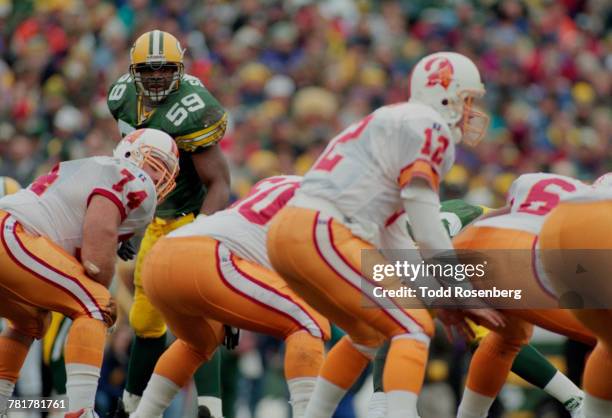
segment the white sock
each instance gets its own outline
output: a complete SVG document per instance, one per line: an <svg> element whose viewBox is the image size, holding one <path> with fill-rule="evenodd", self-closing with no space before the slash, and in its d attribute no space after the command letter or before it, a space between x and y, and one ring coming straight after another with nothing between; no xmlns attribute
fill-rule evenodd
<svg viewBox="0 0 612 418"><path fill-rule="evenodd" d="M292 410L292 418L304 418L307 405L314 391L317 379L313 377L305 377L303 378L296 378L288 380L287 383L289 389L290 397L289 403L291 404Z"/></svg>
<svg viewBox="0 0 612 418"><path fill-rule="evenodd" d="M129 417L148 418L161 418L165 409L169 406L173 399L180 390L180 387L170 380L158 374L153 374L148 383L136 410Z"/></svg>
<svg viewBox="0 0 612 418"><path fill-rule="evenodd" d="M198 406L203 405L207 407L211 413L213 418L222 418L223 415L222 410L222 399L212 396L198 396Z"/></svg>
<svg viewBox="0 0 612 418"><path fill-rule="evenodd" d="M81 409L94 409L96 391L100 374L100 368L86 364L74 363L70 363L66 365L67 380L66 383L66 390L68 398L69 407L71 411L77 411Z"/></svg>
<svg viewBox="0 0 612 418"><path fill-rule="evenodd" d="M341 400L347 391L323 378L319 377L316 381L315 387L310 402L309 400L304 418L331 418Z"/></svg>
<svg viewBox="0 0 612 418"><path fill-rule="evenodd" d="M368 404L367 418L386 418L387 406L387 400L385 392L374 392Z"/></svg>
<svg viewBox="0 0 612 418"><path fill-rule="evenodd" d="M595 397L585 392L584 407L583 412L585 418L612 418L612 400L607 400Z"/></svg>
<svg viewBox="0 0 612 418"><path fill-rule="evenodd" d="M4 379L0 379L0 414L6 414L8 407L8 400L12 395L14 390L15 384L8 380Z"/></svg>
<svg viewBox="0 0 612 418"><path fill-rule="evenodd" d="M566 376L558 371L543 389L544 391L564 404L577 398L583 398L584 396L583 392Z"/></svg>
<svg viewBox="0 0 612 418"><path fill-rule="evenodd" d="M387 418L418 418L417 407L417 403L418 395L412 392L395 390L395 391L386 392L387 408Z"/></svg>
<svg viewBox="0 0 612 418"><path fill-rule="evenodd" d="M122 398L125 410L128 414L136 411L142 397L131 393L126 390L124 390Z"/></svg>
<svg viewBox="0 0 612 418"><path fill-rule="evenodd" d="M485 418L487 415L490 408L494 401L494 398L485 396L473 391L466 387L464 391L462 399L458 409L457 418Z"/></svg>

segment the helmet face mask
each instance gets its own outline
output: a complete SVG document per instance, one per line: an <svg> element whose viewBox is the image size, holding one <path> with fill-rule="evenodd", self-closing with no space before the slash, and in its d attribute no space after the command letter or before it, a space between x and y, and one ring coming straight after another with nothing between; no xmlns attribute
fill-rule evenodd
<svg viewBox="0 0 612 418"><path fill-rule="evenodd" d="M488 129L490 119L488 115L478 107L474 105L475 98L481 96L476 93L467 91L460 94L460 97L464 97L462 109L462 117L458 124L461 131L461 142L462 142L470 146L475 146L482 140Z"/></svg>
<svg viewBox="0 0 612 418"><path fill-rule="evenodd" d="M167 196L176 186L175 178L179 171L178 150L174 141L170 136L163 132L155 129L148 128L135 131L126 136L117 146L114 151L114 157L129 161L147 172L155 185L157 196L158 204L162 202Z"/></svg>
<svg viewBox="0 0 612 418"><path fill-rule="evenodd" d="M177 89L183 74L182 64L170 63L153 63L149 64L137 64L130 67L130 71L134 79L138 92L149 100L154 103L160 103L170 94Z"/></svg>
<svg viewBox="0 0 612 418"><path fill-rule="evenodd" d="M150 170L156 173L159 173L159 177L153 180L156 188L158 204L162 202L167 196L176 186L175 178L178 173L179 167L178 162L172 166L168 163L168 159L156 148L144 144L140 146L140 151L143 156L141 169L148 165Z"/></svg>
<svg viewBox="0 0 612 418"><path fill-rule="evenodd" d="M175 37L167 32L155 30L141 35L135 42L130 52L130 73L134 80L138 93L148 99L149 103L154 105L160 103L174 91L178 90L184 73L183 55L184 51Z"/></svg>

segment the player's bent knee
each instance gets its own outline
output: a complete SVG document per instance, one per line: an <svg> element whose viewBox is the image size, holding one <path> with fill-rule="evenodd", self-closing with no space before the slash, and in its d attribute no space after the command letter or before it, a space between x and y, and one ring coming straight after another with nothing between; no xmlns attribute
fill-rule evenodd
<svg viewBox="0 0 612 418"><path fill-rule="evenodd" d="M378 350L382 345L383 344L370 345L366 345L357 343L351 340L350 340L353 347L367 358L371 360L373 360L375 357Z"/></svg>
<svg viewBox="0 0 612 418"><path fill-rule="evenodd" d="M105 324L109 328L113 327L117 319L117 306L115 301L113 297L111 297L108 304L105 308L103 312L103 316Z"/></svg>
<svg viewBox="0 0 612 418"><path fill-rule="evenodd" d="M33 339L40 339L44 337L51 323L51 314L47 311L40 311L39 314L30 318L21 318L20 320L16 321L11 320L8 328L2 332L3 336L21 341L24 343L29 342Z"/></svg>
<svg viewBox="0 0 612 418"><path fill-rule="evenodd" d="M416 332L414 333L404 333L397 335L392 338L392 341L401 340L410 340L420 342L428 346L429 346L431 340L431 336L424 332Z"/></svg>

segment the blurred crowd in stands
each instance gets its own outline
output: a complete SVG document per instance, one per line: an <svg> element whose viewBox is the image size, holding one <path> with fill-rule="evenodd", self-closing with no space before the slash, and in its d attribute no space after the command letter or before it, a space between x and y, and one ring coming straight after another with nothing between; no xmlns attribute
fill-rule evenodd
<svg viewBox="0 0 612 418"><path fill-rule="evenodd" d="M120 134L106 106L107 87L128 69L130 44L140 33L158 28L176 35L186 49L186 72L198 77L230 113L230 123L222 146L231 165L233 196L242 196L257 179L279 173L305 173L328 141L344 127L382 105L407 100L409 70L421 56L434 51L453 50L470 56L480 68L488 92L483 104L493 119L487 137L476 149L459 149L456 167L447 176L444 190L447 198L467 196L468 201L493 206L501 205L510 182L521 172L550 171L590 180L612 168L611 88L612 84L612 16L607 0L234 0L0 0L0 175L10 175L24 185L58 161L110 153Z"/></svg>
<svg viewBox="0 0 612 418"><path fill-rule="evenodd" d="M510 181L517 173L542 170L553 171L588 179L612 168L611 120L612 48L611 15L605 0L478 0L378 1L356 0L267 0L209 1L187 0L159 1L149 0L0 0L0 174L12 175L25 184L56 160L108 153L119 136L105 103L108 85L129 68L128 49L137 35L157 27L175 34L186 48L186 70L199 78L230 112L231 124L222 145L232 163L233 189L240 196L255 179L275 173L304 173L329 139L343 127L382 105L407 99L407 76L412 65L424 54L439 50L454 50L471 56L479 65L488 91L485 104L493 119L487 138L476 150L461 149L457 166L448 177L449 193L465 194L475 202L498 205Z"/></svg>

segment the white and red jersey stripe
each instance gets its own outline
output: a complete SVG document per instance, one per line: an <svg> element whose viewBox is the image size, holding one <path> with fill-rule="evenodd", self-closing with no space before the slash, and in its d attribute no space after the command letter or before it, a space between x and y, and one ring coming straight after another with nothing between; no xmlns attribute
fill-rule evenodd
<svg viewBox="0 0 612 418"><path fill-rule="evenodd" d="M257 183L246 197L234 203L230 208L217 212L210 216L199 216L195 221L172 232L167 237L196 236L208 236L222 242L234 253L242 258L256 263L267 268L272 269L267 253L266 238L269 224L273 216L284 207L293 196L300 184L302 178L298 176L275 176L263 180Z"/></svg>

